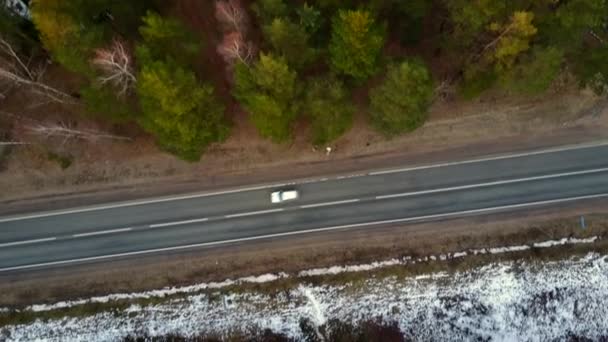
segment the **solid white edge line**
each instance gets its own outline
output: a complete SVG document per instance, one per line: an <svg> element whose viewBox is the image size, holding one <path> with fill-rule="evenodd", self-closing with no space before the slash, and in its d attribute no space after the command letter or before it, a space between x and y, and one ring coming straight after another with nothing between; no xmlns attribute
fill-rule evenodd
<svg viewBox="0 0 608 342"><path fill-rule="evenodd" d="M399 223L442 218L495 211L499 211L518 208L551 204L569 202L580 200L608 197L608 193L598 194L557 199L500 206L439 214L371 222L311 229L290 232L271 234L258 236L219 241L178 246L161 248L99 256L42 263L0 268L0 272L3 272L40 267L54 266L75 263L100 260L123 257L187 249L213 246L241 242L288 236L327 231L361 227L394 223Z"/></svg>
<svg viewBox="0 0 608 342"><path fill-rule="evenodd" d="M249 212L233 214L228 215L224 215L224 218L235 218L248 216L259 215L264 214L277 212L284 211L284 208L278 208L276 209L265 210L259 211Z"/></svg>
<svg viewBox="0 0 608 342"><path fill-rule="evenodd" d="M123 228L117 229L98 231L85 233L73 234L72 237L75 238L92 236L109 234L122 232L131 231L133 227L126 227L128 228Z"/></svg>
<svg viewBox="0 0 608 342"><path fill-rule="evenodd" d="M351 203L359 202L361 200L359 199L350 199L348 200L337 201L331 202L327 202L315 204L302 205L298 206L303 209L320 207L327 206L337 205Z"/></svg>
<svg viewBox="0 0 608 342"><path fill-rule="evenodd" d="M14 221L37 218L101 210L157 203L213 196L227 194L281 187L289 185L297 184L297 182L290 182L264 185L212 192L195 193L186 195L174 196L157 198L146 200L136 200L104 205L45 212L34 214L11 216L0 218L0 223ZM415 167L374 171L354 176L339 176L333 178L335 179L341 179L360 176L370 176L419 170L425 169L467 164L488 161L514 158L567 151L605 146L608 145L608 141L600 141L600 142L569 145L553 148L543 149L527 152L508 154L504 154L475 159L461 161L424 165ZM313 179L311 180L300 180L300 182L313 182L318 180Z"/></svg>
<svg viewBox="0 0 608 342"><path fill-rule="evenodd" d="M557 178L579 175L604 172L608 171L608 168L598 168L600 169L595 169L562 173L514 179L466 185L460 186L441 188L394 194L375 196L376 200L404 197L435 193L469 189L499 185L518 183L539 180Z"/></svg>
<svg viewBox="0 0 608 342"><path fill-rule="evenodd" d="M196 219L180 221L169 222L156 224L151 224L147 227L154 228L165 227L170 226L181 225L185 224L194 223L204 222L210 220L207 218L199 218L201 219Z"/></svg>
<svg viewBox="0 0 608 342"><path fill-rule="evenodd" d="M29 240L4 243L0 244L0 248L27 244L31 244L45 242L53 241L57 239L57 237L48 237L50 238L45 238Z"/></svg>
<svg viewBox="0 0 608 342"><path fill-rule="evenodd" d="M438 168L452 166L463 165L482 162L524 157L551 153L555 153L580 149L584 149L604 146L608 145L608 141L602 141L602 142L586 144L570 145L562 147L543 149L534 151L508 154L504 154L480 158L467 160L441 163L426 165L395 169L391 169L369 172L367 175L373 176L387 174L413 171L434 168Z"/></svg>

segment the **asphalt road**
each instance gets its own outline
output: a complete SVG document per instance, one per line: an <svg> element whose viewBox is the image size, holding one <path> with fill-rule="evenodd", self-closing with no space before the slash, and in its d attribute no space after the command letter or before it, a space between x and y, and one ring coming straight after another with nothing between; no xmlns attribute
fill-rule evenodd
<svg viewBox="0 0 608 342"><path fill-rule="evenodd" d="M212 193L206 193L119 203L18 216L0 217L0 272L63 266L76 263L98 261L130 256L204 247L319 231L366 227L371 230L381 225L421 221L561 204L586 199L608 197L608 142L591 146L573 146L509 155L481 157L477 159L370 172L345 176L302 181L291 184L272 184ZM269 203L270 191L283 188L297 188L300 192L300 200L279 205Z"/></svg>

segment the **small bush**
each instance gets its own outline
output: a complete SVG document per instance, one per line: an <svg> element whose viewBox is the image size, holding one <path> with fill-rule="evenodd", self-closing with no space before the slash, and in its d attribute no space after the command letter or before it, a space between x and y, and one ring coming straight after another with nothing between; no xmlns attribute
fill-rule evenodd
<svg viewBox="0 0 608 342"><path fill-rule="evenodd" d="M48 152L47 157L49 161L51 161L55 162L60 166L62 170L64 170L71 166L71 165L73 161L73 157L70 155L63 155L52 152Z"/></svg>

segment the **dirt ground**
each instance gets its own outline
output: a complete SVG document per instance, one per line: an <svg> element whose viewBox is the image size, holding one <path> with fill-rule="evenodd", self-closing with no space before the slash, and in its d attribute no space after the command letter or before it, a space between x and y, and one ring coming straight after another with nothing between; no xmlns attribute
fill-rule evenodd
<svg viewBox="0 0 608 342"><path fill-rule="evenodd" d="M274 272L296 273L304 269L337 265L356 264L407 256L419 256L460 251L473 248L516 245L573 236L583 237L594 236L608 237L608 200L592 200L561 207L539 208L525 212L496 214L401 226L388 226L349 230L348 235L342 231L271 240L192 251L127 259L99 264L91 264L44 271L0 275L0 306L20 306L35 303L50 303L65 299L83 298L94 295L155 289L167 286L178 286ZM585 215L586 229L580 229L580 215Z"/></svg>

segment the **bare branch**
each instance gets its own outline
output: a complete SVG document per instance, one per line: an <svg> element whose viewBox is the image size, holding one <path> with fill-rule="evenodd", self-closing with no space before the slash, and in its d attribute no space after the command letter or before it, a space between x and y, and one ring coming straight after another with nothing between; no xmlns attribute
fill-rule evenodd
<svg viewBox="0 0 608 342"><path fill-rule="evenodd" d="M35 125L24 127L30 132L36 135L43 136L47 138L55 137L64 138L62 145L69 140L73 139L91 141L93 142L104 139L109 140L113 140L132 141L132 138L109 134L105 132L93 130L77 130L70 127L70 126L63 123L55 124L46 124L40 123Z"/></svg>
<svg viewBox="0 0 608 342"><path fill-rule="evenodd" d="M29 145L32 143L26 142L9 141L7 142L0 142L0 146L5 146L22 145Z"/></svg>
<svg viewBox="0 0 608 342"><path fill-rule="evenodd" d="M592 30L589 31L589 32L593 38L594 37L597 40L603 45L607 44L606 43L604 39L602 38L596 33Z"/></svg>
<svg viewBox="0 0 608 342"><path fill-rule="evenodd" d="M249 65L255 54L255 48L252 42L244 40L242 35L236 31L225 35L222 42L217 49L219 54L221 55L230 69L238 60L243 63Z"/></svg>
<svg viewBox="0 0 608 342"><path fill-rule="evenodd" d="M95 56L91 62L95 66L104 74L98 78L101 84L111 84L117 88L120 96L124 96L129 90L131 90L136 82L133 65L133 58L120 40L114 40L110 48L104 49L96 49Z"/></svg>
<svg viewBox="0 0 608 342"><path fill-rule="evenodd" d="M215 5L215 14L216 18L221 25L224 26L224 31L235 31L244 35L248 19L247 14L240 1L238 0L216 0Z"/></svg>
<svg viewBox="0 0 608 342"><path fill-rule="evenodd" d="M24 72L28 79L33 81L35 78L34 76L28 67L30 61L28 61L27 66L22 60L15 51L12 47L10 43L2 37L0 35L0 50L6 54L20 66L22 72Z"/></svg>
<svg viewBox="0 0 608 342"><path fill-rule="evenodd" d="M45 68L40 68L35 72L29 67L30 61L25 63L22 58L18 55L9 42L0 36L0 51L7 57L6 63L0 64L0 79L19 86L26 86L31 88L30 90L43 95L57 102L64 103L73 102L72 96L64 92L40 82L40 80Z"/></svg>
<svg viewBox="0 0 608 342"><path fill-rule="evenodd" d="M47 85L43 83L37 81L33 81L25 78L20 75L10 71L0 66L0 78L11 81L21 86L25 85L31 87L33 91L39 93L48 97L57 102L64 103L74 102L73 101L72 97L68 94Z"/></svg>

